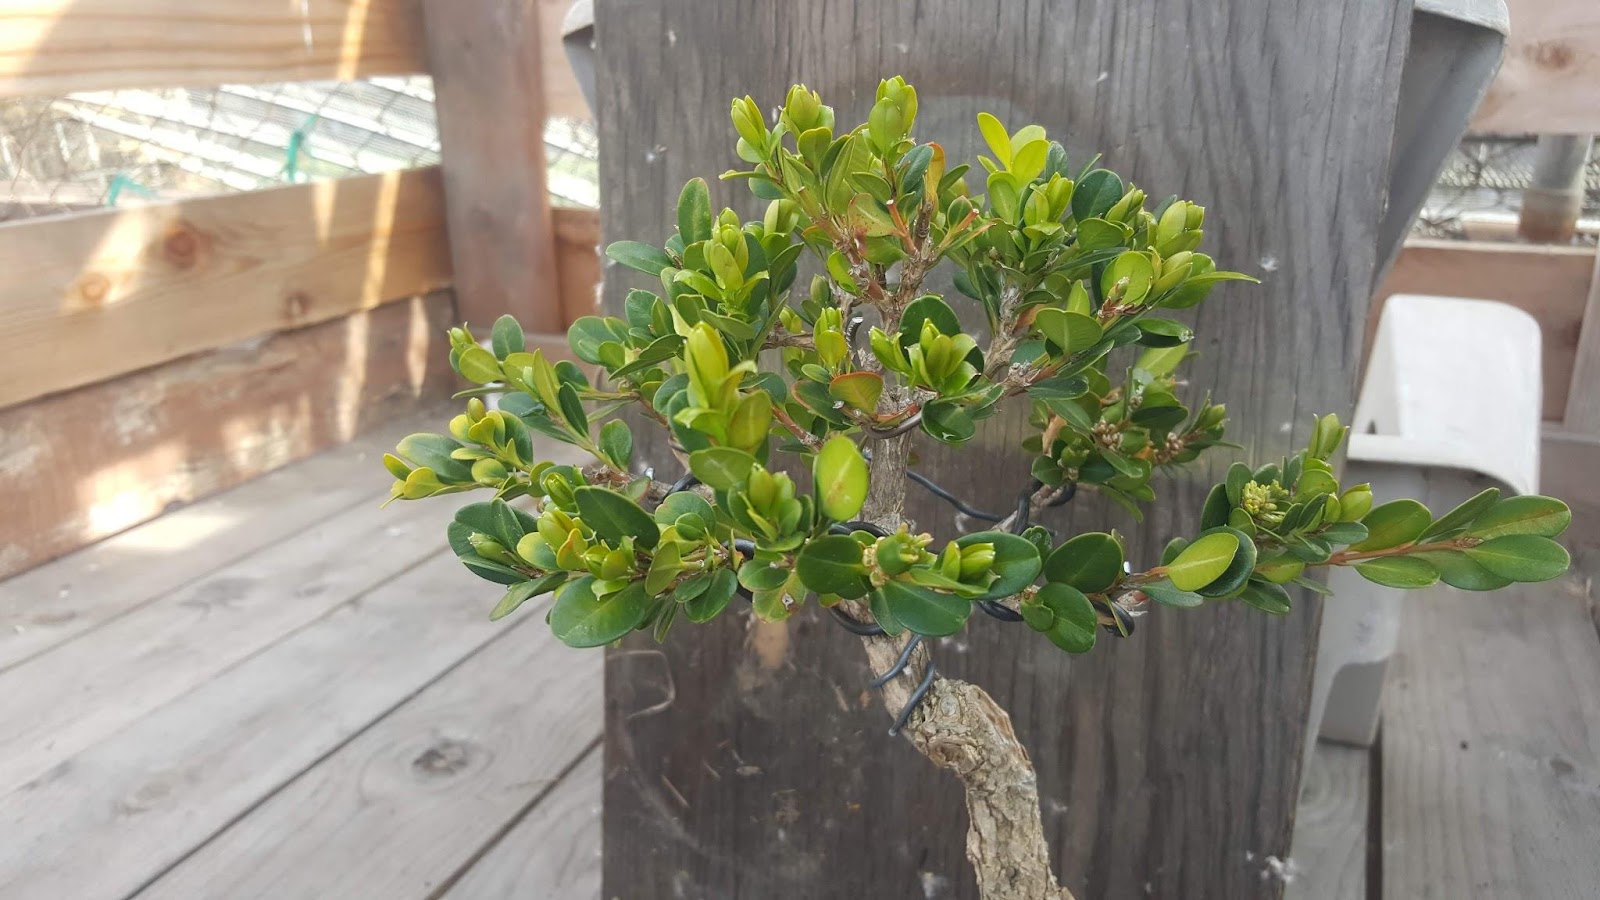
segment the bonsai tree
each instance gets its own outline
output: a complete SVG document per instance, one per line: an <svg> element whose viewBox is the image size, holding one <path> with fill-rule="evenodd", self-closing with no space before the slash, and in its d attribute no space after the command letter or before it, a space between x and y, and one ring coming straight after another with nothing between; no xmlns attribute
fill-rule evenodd
<svg viewBox="0 0 1600 900"><path fill-rule="evenodd" d="M1226 282L1253 281L1201 253L1205 209L1175 197L1149 207L1146 194L1093 162L1076 167L1038 124L1011 130L986 113L977 122L989 150L976 171L912 136L918 109L915 88L896 77L880 83L867 123L845 130L812 90L794 86L772 125L749 96L731 104L741 168L725 172L768 202L760 221L713 209L704 180L686 184L665 243L616 242L606 254L641 274L621 317L582 317L568 332L572 353L601 375L526 350L521 326L503 317L483 344L464 327L450 330L450 362L474 387L445 434L412 434L386 460L398 499L487 490L492 498L462 507L447 531L449 544L472 573L506 588L490 617L506 617L533 596L556 592L546 621L572 647L600 647L641 629L664 641L677 622L704 623L748 603L755 617L780 622L815 602L860 636L898 732L964 782L970 819L968 855L984 898L1068 897L1051 873L1033 769L1004 712L980 687L938 676L921 638L954 635L977 613L1022 623L1068 654L1089 653L1101 631L1126 636L1140 613L1239 602L1273 615L1290 611L1290 584L1321 592L1317 571L1347 565L1378 585L1415 589L1439 582L1474 591L1557 577L1569 564L1557 537L1571 516L1559 500L1486 491L1438 518L1414 499L1376 503L1368 485L1342 485L1331 462L1347 431L1332 414L1316 420L1305 450L1255 469L1236 461L1210 493L1193 531L1158 550L1132 553L1115 530L1057 537L1032 519L1079 492L1098 492L1136 515L1157 496L1159 472L1192 465L1224 442L1227 409L1207 396L1195 402L1179 379L1193 331L1167 314L1195 307ZM1028 405L1033 479L1012 514L972 533L932 536L905 519L904 502L912 478L979 518L984 515L907 467L914 430L955 452L1007 401ZM625 410L636 424L665 431L679 466L658 478L640 467ZM543 438L579 446L596 460L583 468L540 459ZM941 265L951 270L960 298L927 292L924 279ZM803 256L817 273L800 280ZM962 321L982 320L982 339Z"/></svg>

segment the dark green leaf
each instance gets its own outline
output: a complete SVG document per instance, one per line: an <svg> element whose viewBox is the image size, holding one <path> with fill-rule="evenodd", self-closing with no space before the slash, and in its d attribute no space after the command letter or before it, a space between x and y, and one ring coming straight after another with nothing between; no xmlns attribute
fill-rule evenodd
<svg viewBox="0 0 1600 900"><path fill-rule="evenodd" d="M1565 503L1555 499L1538 495L1526 495L1503 499L1473 522L1468 534L1485 540L1507 535L1528 534L1549 538L1559 536L1570 524L1571 512Z"/></svg>
<svg viewBox="0 0 1600 900"><path fill-rule="evenodd" d="M1401 499L1387 503L1372 509L1362 521L1369 531L1369 538L1350 548L1357 551L1384 550L1411 543L1424 533L1433 520L1427 508L1415 500Z"/></svg>
<svg viewBox="0 0 1600 900"><path fill-rule="evenodd" d="M732 569L720 568L713 573L705 589L684 603L684 612L690 621L698 624L709 621L721 613L736 593L738 586L737 578Z"/></svg>
<svg viewBox="0 0 1600 900"><path fill-rule="evenodd" d="M1354 568L1366 579L1380 585L1403 589L1411 589L1429 586L1439 580L1439 572L1429 562L1415 557L1400 556L1377 558L1354 564Z"/></svg>
<svg viewBox="0 0 1600 900"><path fill-rule="evenodd" d="M619 419L614 419L603 425L599 432L598 447L606 457L616 468L627 471L630 465L633 447L633 440L631 431L625 422Z"/></svg>
<svg viewBox="0 0 1600 900"><path fill-rule="evenodd" d="M493 325L491 335L491 344L494 354L498 359L503 360L511 353L525 351L525 341L522 328L515 318L509 315L501 315Z"/></svg>
<svg viewBox="0 0 1600 900"><path fill-rule="evenodd" d="M862 545L848 535L825 535L806 541L795 560L795 571L807 588L819 594L836 594L849 598L858 598L867 591Z"/></svg>
<svg viewBox="0 0 1600 900"><path fill-rule="evenodd" d="M1433 522L1419 538L1419 542L1427 543L1429 539L1467 527L1480 515L1495 505L1500 497L1499 489L1491 487L1472 497Z"/></svg>
<svg viewBox="0 0 1600 900"><path fill-rule="evenodd" d="M679 232L686 245L706 240L711 237L713 220L708 185L703 179L697 177L689 180L681 191L677 208L677 221Z"/></svg>
<svg viewBox="0 0 1600 900"><path fill-rule="evenodd" d="M1093 648L1097 637L1098 615L1093 605L1082 592L1067 584L1056 582L1041 587L1033 600L1052 614L1050 625L1044 633L1051 642L1064 651L1076 654L1086 653Z"/></svg>
<svg viewBox="0 0 1600 900"><path fill-rule="evenodd" d="M557 397L563 418L575 433L582 434L587 434L588 428L588 419L577 394L575 387L570 383L562 383L557 392Z"/></svg>
<svg viewBox="0 0 1600 900"><path fill-rule="evenodd" d="M1073 217L1080 222L1102 216L1120 200L1124 192L1123 184L1119 176L1109 170L1097 169L1086 174L1076 186L1071 197L1070 205Z"/></svg>
<svg viewBox="0 0 1600 900"><path fill-rule="evenodd" d="M597 598L593 589L594 577L584 576L565 585L558 594L549 616L549 623L556 637L569 646L583 648L602 646L623 637L643 623L653 608L652 599L646 592L642 582L635 582L604 598Z"/></svg>
<svg viewBox="0 0 1600 900"><path fill-rule="evenodd" d="M1275 615L1284 615L1290 612L1292 608L1291 600L1286 590L1279 585L1252 579L1239 593L1237 599L1256 609Z"/></svg>
<svg viewBox="0 0 1600 900"><path fill-rule="evenodd" d="M1461 590L1482 591L1496 590L1514 583L1511 579L1495 575L1476 562L1464 552L1457 550L1438 550L1414 554L1415 558L1423 559L1438 570L1441 582Z"/></svg>
<svg viewBox="0 0 1600 900"><path fill-rule="evenodd" d="M1136 321L1140 332L1139 343L1146 347L1161 348L1172 347L1187 343L1193 339L1194 333L1189 326L1173 320L1145 317Z"/></svg>
<svg viewBox="0 0 1600 900"><path fill-rule="evenodd" d="M1065 583L1085 593L1099 593L1111 587L1123 573L1124 556L1121 546L1110 534L1092 532L1078 535L1059 546L1044 562L1043 571L1046 581Z"/></svg>
<svg viewBox="0 0 1600 900"><path fill-rule="evenodd" d="M980 543L990 543L994 546L995 559L991 569L998 577L989 587L987 592L976 599L1000 599L1014 595L1033 582L1039 574L1041 567L1039 551L1035 545L1024 537L1006 532L986 531L964 535L956 539L956 545L963 548Z"/></svg>
<svg viewBox="0 0 1600 900"><path fill-rule="evenodd" d="M513 612L529 599L549 591L565 582L568 576L563 572L552 572L536 580L520 582L511 586L490 614L490 621L499 620Z"/></svg>
<svg viewBox="0 0 1600 900"><path fill-rule="evenodd" d="M657 277L663 269L676 267L673 261L664 251L650 245L634 241L620 241L610 244L606 249L606 255L613 260L628 267Z"/></svg>
<svg viewBox="0 0 1600 900"><path fill-rule="evenodd" d="M896 621L912 632L926 636L939 637L955 634L963 627L973 608L971 601L949 594L939 592L904 581L889 580L879 590L885 605Z"/></svg>
<svg viewBox="0 0 1600 900"><path fill-rule="evenodd" d="M1566 572L1571 562L1567 550L1549 538L1527 533L1512 533L1490 539L1481 544L1463 550L1471 559L1493 574L1519 582L1538 582L1553 579Z"/></svg>
<svg viewBox="0 0 1600 900"><path fill-rule="evenodd" d="M923 406L921 427L927 434L944 443L955 445L963 443L972 438L976 432L976 426L970 414L958 405L952 402L943 400L934 400Z"/></svg>
<svg viewBox="0 0 1600 900"><path fill-rule="evenodd" d="M1162 580L1139 586L1139 590L1154 600L1164 605L1182 608L1190 608L1199 606L1204 603L1204 598L1197 593L1177 588L1171 581Z"/></svg>
<svg viewBox="0 0 1600 900"><path fill-rule="evenodd" d="M632 535L637 545L645 549L654 548L660 537L658 526L651 515L630 499L608 488L597 486L579 486L574 492L581 520L610 545L617 546L625 536Z"/></svg>
<svg viewBox="0 0 1600 900"><path fill-rule="evenodd" d="M931 321L941 334L952 335L962 333L960 323L955 313L941 296L933 294L925 294L909 303L902 315L898 341L904 347L909 347L919 339L924 321Z"/></svg>

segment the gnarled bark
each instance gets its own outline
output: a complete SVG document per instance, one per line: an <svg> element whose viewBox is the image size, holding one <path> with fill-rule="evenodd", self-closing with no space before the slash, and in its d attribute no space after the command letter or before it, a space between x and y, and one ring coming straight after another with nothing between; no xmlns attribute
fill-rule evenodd
<svg viewBox="0 0 1600 900"><path fill-rule="evenodd" d="M987 900L1073 900L1070 891L1058 885L1051 866L1041 818L1036 774L1028 754L1016 736L1007 713L982 688L957 680L937 677L903 731L915 747L937 765L952 771L963 783L969 817L967 856L974 868L980 895ZM910 439L901 435L873 446L870 487L863 517L886 529L896 529L904 520L905 478ZM883 687L882 697L890 715L898 714L920 682L931 659L925 645L916 648L905 671ZM881 636L863 639L872 670L879 675L892 669L909 638ZM858 618L868 615L863 603L851 610Z"/></svg>

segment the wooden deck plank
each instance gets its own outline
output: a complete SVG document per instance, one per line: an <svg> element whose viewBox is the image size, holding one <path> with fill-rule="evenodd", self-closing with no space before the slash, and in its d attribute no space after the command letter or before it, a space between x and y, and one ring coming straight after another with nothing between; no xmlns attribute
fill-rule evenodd
<svg viewBox="0 0 1600 900"><path fill-rule="evenodd" d="M335 513L359 505L376 505L386 494L385 477L379 468L379 457L407 433L437 427L446 414L441 410L423 416L411 417L293 466L262 476L239 487L162 516L78 552L0 582L0 672L235 561L296 534Z"/></svg>
<svg viewBox="0 0 1600 900"><path fill-rule="evenodd" d="M352 898L406 899L432 897L594 746L601 733L601 653L563 649L539 617L526 616L504 636L283 789L140 894L141 900L270 897L274 900Z"/></svg>
<svg viewBox="0 0 1600 900"><path fill-rule="evenodd" d="M1368 812L1370 750L1319 741L1312 757L1298 808L1290 860L1286 864L1292 874L1285 888L1285 900L1362 900L1366 895L1366 855Z"/></svg>
<svg viewBox="0 0 1600 900"><path fill-rule="evenodd" d="M581 762L442 896L441 900L595 900L601 896L601 819L603 754L598 747L587 754Z"/></svg>
<svg viewBox="0 0 1600 900"><path fill-rule="evenodd" d="M68 760L53 775L0 798L0 831L11 837L0 843L0 897L123 898L134 892L270 794L494 638L504 636L510 623L489 623L486 613L498 595L493 586L473 578L449 552L441 552L390 584L353 599L327 616ZM597 805L600 781L596 770L588 791ZM532 602L524 615L540 615Z"/></svg>
<svg viewBox="0 0 1600 900"><path fill-rule="evenodd" d="M0 793L45 774L54 766L368 590L389 582L439 549L452 504L404 504L382 510L374 502L348 510L304 530L300 535L222 568L99 629L92 640L71 641L0 675Z"/></svg>
<svg viewBox="0 0 1600 900"><path fill-rule="evenodd" d="M1419 900L1474 898L1556 898L1592 896L1600 873L1600 733L1600 648L1580 572L1556 583L1524 586L1486 595L1440 590L1406 600L1399 650L1392 665L1384 701L1382 821L1384 895Z"/></svg>

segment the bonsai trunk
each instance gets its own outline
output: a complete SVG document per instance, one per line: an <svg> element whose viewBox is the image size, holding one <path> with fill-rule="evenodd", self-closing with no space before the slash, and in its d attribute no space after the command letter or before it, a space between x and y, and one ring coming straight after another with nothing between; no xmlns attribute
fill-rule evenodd
<svg viewBox="0 0 1600 900"><path fill-rule="evenodd" d="M934 763L953 772L963 783L969 819L966 854L973 865L980 894L986 900L1073 900L1070 891L1058 885L1052 870L1041 820L1036 771L1012 727L1008 714L981 687L936 676L928 693L903 729L914 746ZM874 444L869 492L862 517L890 531L904 522L905 478L910 438L904 434ZM882 688L883 701L892 716L903 708L931 662L925 644L916 648L905 671ZM870 665L877 676L892 669L909 637L878 636L863 639ZM862 618L868 615L865 604L856 602L851 611Z"/></svg>

